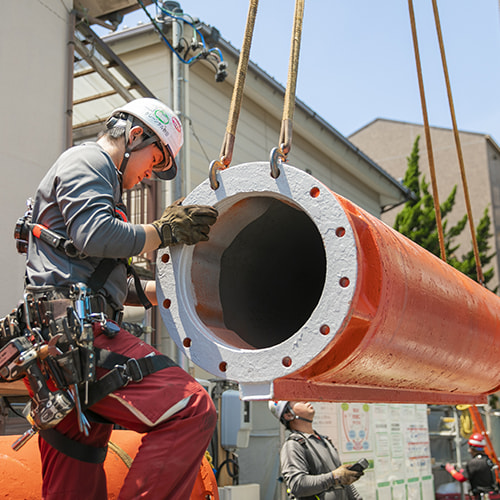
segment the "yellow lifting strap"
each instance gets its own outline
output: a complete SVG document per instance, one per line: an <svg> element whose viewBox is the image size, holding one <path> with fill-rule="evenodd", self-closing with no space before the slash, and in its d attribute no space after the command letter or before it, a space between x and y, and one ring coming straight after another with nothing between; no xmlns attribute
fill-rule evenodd
<svg viewBox="0 0 500 500"><path fill-rule="evenodd" d="M484 278L482 270L472 212L463 156L457 124L456 120L453 100L448 70L439 15L437 4L437 0L432 0L436 28L440 49L443 69L448 97L453 129L465 200L476 266L476 270L478 282L484 286ZM437 184L430 131L426 106L421 64L420 61L416 28L415 18L412 0L408 0L409 10L415 54L425 132L427 146L429 166L430 171L439 240L440 246L441 257L446 263L446 258L443 229L437 188Z"/></svg>
<svg viewBox="0 0 500 500"><path fill-rule="evenodd" d="M408 0L410 18L417 71L419 87L425 134L431 182L433 193L433 197L440 248L441 258L445 263L447 259L445 249L444 238L441 215L434 160L426 102L421 63L420 59L418 41L413 4L413 0Z"/></svg>
<svg viewBox="0 0 500 500"><path fill-rule="evenodd" d="M217 170L222 170L228 167L232 160L237 124L241 107L250 51L258 5L258 0L250 0L243 43L239 59L235 83L232 96L226 131L220 154L220 159L211 162L209 175L211 188L215 190L220 186L216 178Z"/></svg>
<svg viewBox="0 0 500 500"><path fill-rule="evenodd" d="M235 83L232 96L226 131L219 159L211 162L209 176L211 188L215 190L220 186L216 177L217 171L227 168L232 160L237 124L241 107L246 74L248 66L250 50L258 4L258 0L250 0L244 39L240 54ZM278 148L274 148L271 154L271 175L276 178L279 174L277 166L278 160L286 161L286 157L291 148L293 116L294 112L296 87L304 7L305 0L296 0L294 15L294 23L292 35L287 83L284 101L284 108Z"/></svg>
<svg viewBox="0 0 500 500"><path fill-rule="evenodd" d="M446 59L442 33L440 22L438 9L436 0L432 0L437 34L438 36L444 74L445 78L454 135L460 169L469 225L470 229L476 266L477 277L480 284L484 285L484 277L482 271L475 229L473 219L469 193L462 150L460 140L455 114L454 106L449 76Z"/></svg>
<svg viewBox="0 0 500 500"><path fill-rule="evenodd" d="M291 148L293 123L293 118L295 106L296 88L298 69L304 9L305 0L296 0L294 15L294 20L290 51L288 74L284 103L283 114L279 142L279 146L271 151L271 174L273 178L277 178L279 174L279 170L277 164L278 160L285 161L288 154Z"/></svg>

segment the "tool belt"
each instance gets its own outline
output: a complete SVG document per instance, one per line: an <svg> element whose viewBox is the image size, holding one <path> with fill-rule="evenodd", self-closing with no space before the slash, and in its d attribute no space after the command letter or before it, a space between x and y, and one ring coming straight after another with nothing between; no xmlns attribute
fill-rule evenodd
<svg viewBox="0 0 500 500"><path fill-rule="evenodd" d="M75 441L69 447L64 444L68 439L58 438L58 432L53 429L72 409L76 410L80 431L87 434L90 427L87 409L109 394L130 383L140 383L144 377L163 369L177 365L165 355L153 355L137 359L94 347L94 335L102 334L112 337L118 334L120 327L116 322L109 321L108 316L117 317L118 311L109 304L102 295L92 293L84 283L69 287L27 287L24 297L24 303L9 315L0 320L0 379L9 382L27 377L33 392L31 406L27 407L28 419L33 427L12 446L18 450L35 432L42 431L42 435L56 449L77 459L99 464L103 455L102 450L98 453L81 448ZM101 367L108 371L100 380L96 379L96 367ZM47 379L52 381L57 390L48 389Z"/></svg>
<svg viewBox="0 0 500 500"><path fill-rule="evenodd" d="M139 383L148 375L160 370L178 365L166 356L162 355L147 356L143 358L129 358L120 354L105 350L96 348L97 360L97 365L109 370L107 374L89 386L88 403L82 405L82 409L90 420L102 423L112 423L87 409L111 393L127 385L131 382ZM84 462L100 464L104 462L107 452L107 447L94 447L73 440L62 434L57 429L51 428L40 432L41 437L51 446L67 456Z"/></svg>
<svg viewBox="0 0 500 500"><path fill-rule="evenodd" d="M43 328L48 326L48 319L52 316L55 320L66 315L68 307L74 307L75 296L76 292L74 287L66 287L44 286L40 287L30 286L26 286L24 300L25 311L28 315L27 319L28 325ZM119 324L122 318L122 308L113 307L102 293L97 293L85 296L87 310L87 314L105 314L107 319L115 322Z"/></svg>

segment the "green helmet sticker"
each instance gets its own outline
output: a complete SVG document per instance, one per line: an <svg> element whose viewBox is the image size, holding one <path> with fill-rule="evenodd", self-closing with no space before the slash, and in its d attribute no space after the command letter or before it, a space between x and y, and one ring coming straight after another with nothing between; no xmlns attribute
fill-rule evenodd
<svg viewBox="0 0 500 500"><path fill-rule="evenodd" d="M158 109L154 111L154 113L155 117L162 123L166 125L167 124L170 122L170 119L167 113L164 111L160 109Z"/></svg>

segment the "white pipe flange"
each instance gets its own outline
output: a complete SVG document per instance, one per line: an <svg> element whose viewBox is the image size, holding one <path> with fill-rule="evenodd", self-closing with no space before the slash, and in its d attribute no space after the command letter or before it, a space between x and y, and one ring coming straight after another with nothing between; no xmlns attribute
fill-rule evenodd
<svg viewBox="0 0 500 500"><path fill-rule="evenodd" d="M157 265L157 295L163 321L176 344L194 363L217 377L238 382L243 397L247 399L268 399L273 397L273 381L294 372L318 356L342 328L350 309L357 281L357 255L355 238L347 217L334 194L314 177L289 165L280 165L280 175L275 179L271 177L269 162L253 162L232 167L218 172L219 188L213 191L208 179L191 192L182 204L215 205L220 216L210 232L210 240L193 246L178 245L159 251Z"/></svg>

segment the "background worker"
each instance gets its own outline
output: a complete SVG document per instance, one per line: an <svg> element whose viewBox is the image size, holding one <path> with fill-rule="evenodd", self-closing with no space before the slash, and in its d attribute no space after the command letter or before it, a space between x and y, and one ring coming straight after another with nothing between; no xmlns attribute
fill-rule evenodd
<svg viewBox="0 0 500 500"><path fill-rule="evenodd" d="M484 436L480 433L473 433L468 440L469 448L469 452L472 456L471 460L467 462L464 469L457 471L453 465L449 463L446 464L445 468L455 480L462 482L469 481L471 486L471 491L475 498L479 499L483 498L482 494L490 493L498 490L498 485L496 479L495 470L497 467L488 456L485 452L486 442Z"/></svg>
<svg viewBox="0 0 500 500"><path fill-rule="evenodd" d="M131 188L154 173L159 179L168 180L175 178L177 168L175 157L183 143L181 124L171 109L156 99L142 98L133 101L114 111L106 124L106 132L95 142L88 142L71 148L62 154L42 180L35 195L32 217L33 223L42 224L71 243L71 255L41 239L30 237L27 261L27 291L37 304L43 303L49 309L72 295L72 286L84 283L91 289L90 303L95 347L109 362L98 363L97 380L110 373L120 378L122 385L109 394L91 391L98 383L90 384L91 395L105 396L90 407L93 414L108 423L91 422L83 427L81 415L74 409L57 425L54 432L40 432L39 444L42 461L43 488L42 497L46 500L107 500L107 493L102 454L90 452L105 451L113 424L144 434L141 445L120 492L119 499L184 500L189 498L202 459L216 425L216 413L209 395L191 376L152 347L118 326L124 303L147 303L140 288L128 287L134 280L127 280L127 258L174 244L193 244L208 240L209 227L216 221L217 212L213 207L172 205L166 208L161 218L151 224L140 225L128 223L121 191ZM155 283L151 280L146 287L146 296L155 304Z"/></svg>
<svg viewBox="0 0 500 500"><path fill-rule="evenodd" d="M293 497L299 500L361 500L361 497L352 484L361 477L363 473L349 470L348 466L342 464L337 450L328 437L318 434L313 428L313 422L315 411L311 403L307 402L283 401L269 401L269 407L273 415L291 432L283 446L280 453L281 470L289 491Z"/></svg>

